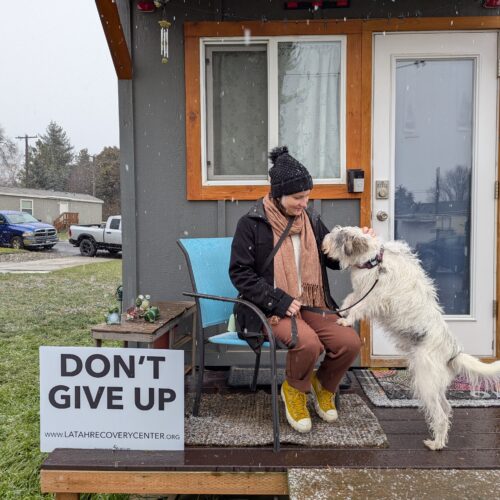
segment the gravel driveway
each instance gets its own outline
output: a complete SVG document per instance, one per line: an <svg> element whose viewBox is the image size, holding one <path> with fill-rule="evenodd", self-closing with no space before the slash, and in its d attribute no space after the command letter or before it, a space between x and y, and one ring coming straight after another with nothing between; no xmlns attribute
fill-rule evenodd
<svg viewBox="0 0 500 500"><path fill-rule="evenodd" d="M41 260L58 258L65 257L59 253L51 251L26 251L24 252L20 252L5 254L0 254L0 262L21 262L37 260Z"/></svg>
<svg viewBox="0 0 500 500"><path fill-rule="evenodd" d="M66 241L60 241L52 250L36 250L19 252L6 254L0 253L0 262L23 262L27 261L51 259L80 256L79 248L73 246ZM101 249L96 256L111 259L121 259L122 254L120 253L112 255Z"/></svg>

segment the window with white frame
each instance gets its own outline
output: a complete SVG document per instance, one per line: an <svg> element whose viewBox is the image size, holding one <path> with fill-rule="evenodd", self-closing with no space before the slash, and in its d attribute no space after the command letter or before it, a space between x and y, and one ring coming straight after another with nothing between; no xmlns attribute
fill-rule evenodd
<svg viewBox="0 0 500 500"><path fill-rule="evenodd" d="M306 166L317 183L333 184L345 182L345 85L346 75L345 66L346 38L342 36L300 37L258 37L251 41L233 38L218 39L201 38L202 133L202 176L204 185L267 184L268 150L277 145L287 145L291 154Z"/></svg>
<svg viewBox="0 0 500 500"><path fill-rule="evenodd" d="M27 213L31 215L33 215L33 200L21 199L20 204L20 209L22 212Z"/></svg>

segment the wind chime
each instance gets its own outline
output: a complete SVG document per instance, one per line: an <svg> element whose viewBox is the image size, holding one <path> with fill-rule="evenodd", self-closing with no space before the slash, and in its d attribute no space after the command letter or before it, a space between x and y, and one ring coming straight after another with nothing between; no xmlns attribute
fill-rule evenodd
<svg viewBox="0 0 500 500"><path fill-rule="evenodd" d="M169 55L169 29L171 24L166 18L166 5L169 0L163 0L159 1L154 1L156 8L162 8L162 18L159 22L160 28L161 28L160 37L161 42L160 46L161 50L162 63L168 63Z"/></svg>

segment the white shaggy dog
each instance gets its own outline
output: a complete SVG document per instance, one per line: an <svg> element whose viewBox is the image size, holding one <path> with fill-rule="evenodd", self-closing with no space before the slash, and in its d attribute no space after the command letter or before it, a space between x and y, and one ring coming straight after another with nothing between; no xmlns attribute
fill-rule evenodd
<svg viewBox="0 0 500 500"><path fill-rule="evenodd" d="M472 356L461 352L456 340L442 316L442 310L438 303L434 284L421 267L418 259L406 243L399 241L389 241L382 246L377 238L365 233L358 227L337 227L323 239L323 251L330 257L339 261L341 268L350 268L353 292L346 297L342 309L354 304L365 296L378 278L378 283L366 297L343 314L338 323L345 326L352 326L355 321L365 318L376 319L389 335L397 347L406 355L415 395L421 402L433 439L425 440L424 444L431 450L439 450L446 446L452 408L446 399L446 389L458 374L463 374L475 385L480 379L492 383L500 382L500 361L489 364L483 363Z"/></svg>

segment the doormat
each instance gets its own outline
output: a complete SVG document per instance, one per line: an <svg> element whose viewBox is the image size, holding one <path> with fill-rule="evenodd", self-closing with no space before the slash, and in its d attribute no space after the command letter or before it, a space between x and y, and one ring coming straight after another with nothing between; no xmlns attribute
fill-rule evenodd
<svg viewBox="0 0 500 500"><path fill-rule="evenodd" d="M288 476L289 496L291 500L300 500L365 499L369 498L378 499L448 499L471 498L491 499L500 497L500 470L481 470L459 469L439 470L385 469L301 468L288 470Z"/></svg>
<svg viewBox="0 0 500 500"><path fill-rule="evenodd" d="M188 393L186 398L185 445L237 447L273 445L271 395L263 391L252 393L202 394L200 409L198 417L191 415L193 393ZM286 420L283 403L279 401L280 419L280 442L315 447L347 448L352 447L374 447L379 448L388 447L387 438L375 416L361 398L355 394L340 395L339 419L333 423L327 423L316 416L311 395L308 402L312 420L312 431L304 434L299 433L292 429Z"/></svg>
<svg viewBox="0 0 500 500"><path fill-rule="evenodd" d="M254 369L253 367L244 367L232 366L229 371L227 382L228 387L249 387L253 379ZM271 370L267 367L263 367L258 370L257 385L271 385ZM348 373L346 373L340 384L340 390L347 390L351 385L351 381ZM277 382L279 386L285 381L285 368L277 368Z"/></svg>
<svg viewBox="0 0 500 500"><path fill-rule="evenodd" d="M393 370L381 369L355 369L354 373L366 395L375 406L386 407L419 407L419 401L413 398L409 373L404 369ZM500 406L500 383L496 388L486 387L484 383L479 386L473 387L464 377L458 376L448 388L447 398L452 407L489 407Z"/></svg>

